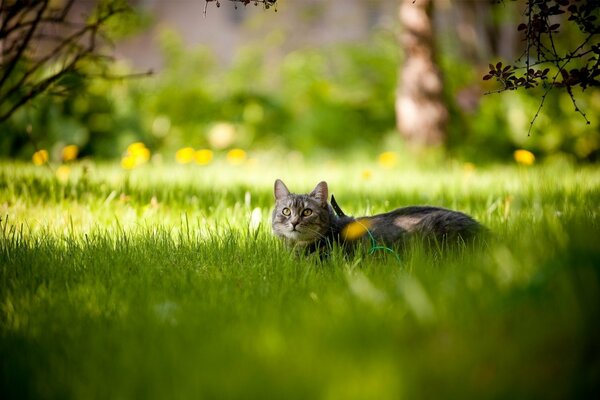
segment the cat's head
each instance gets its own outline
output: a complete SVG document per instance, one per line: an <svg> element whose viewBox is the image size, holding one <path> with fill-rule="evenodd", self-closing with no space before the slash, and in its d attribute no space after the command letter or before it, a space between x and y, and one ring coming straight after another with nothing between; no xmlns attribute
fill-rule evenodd
<svg viewBox="0 0 600 400"><path fill-rule="evenodd" d="M274 185L274 193L276 202L272 217L272 226L274 234L281 238L285 238L294 243L299 244L310 244L325 236L331 224L331 217L328 202L328 189L327 182L321 181L310 194L292 194L281 180L277 179Z"/></svg>

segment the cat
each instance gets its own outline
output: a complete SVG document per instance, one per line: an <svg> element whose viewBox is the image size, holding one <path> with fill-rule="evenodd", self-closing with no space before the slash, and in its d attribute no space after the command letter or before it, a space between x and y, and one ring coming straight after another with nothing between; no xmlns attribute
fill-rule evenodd
<svg viewBox="0 0 600 400"><path fill-rule="evenodd" d="M272 215L272 225L273 233L287 244L308 254L317 252L322 256L326 257L334 245L341 245L346 255L352 255L359 246L369 246L373 249L377 247L389 250L403 248L411 238L419 237L429 242L448 244L461 243L471 240L485 228L471 217L463 213L433 206L411 206L372 216L356 218L345 215L332 195L332 203L328 202L329 191L327 183L323 181L317 184L313 191L308 194L292 194L281 180L277 179L274 185L275 205Z"/></svg>

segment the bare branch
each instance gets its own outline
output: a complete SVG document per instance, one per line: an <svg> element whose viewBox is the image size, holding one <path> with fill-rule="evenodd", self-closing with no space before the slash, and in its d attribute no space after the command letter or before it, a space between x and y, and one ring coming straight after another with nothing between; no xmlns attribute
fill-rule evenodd
<svg viewBox="0 0 600 400"><path fill-rule="evenodd" d="M43 14L47 7L48 3L47 1L43 1L41 6L37 13L33 24L29 28L26 34L23 38L21 43L18 47L15 55L11 59L6 67L2 66L2 75L0 78L0 89L12 73L18 62L21 58L25 50L28 46L31 39L38 26Z"/></svg>
<svg viewBox="0 0 600 400"><path fill-rule="evenodd" d="M269 9L273 6L276 12L277 10L276 6L277 4L277 0L205 0L203 14L205 18L207 13L208 3L214 2L218 9L221 5L221 1L229 1L230 3L234 3L235 8L237 9L237 5L238 3L246 6L250 4L254 4L256 6L260 4L262 5L264 9Z"/></svg>
<svg viewBox="0 0 600 400"><path fill-rule="evenodd" d="M103 43L107 41L102 35L102 31L109 19L130 11L126 3L119 0L110 0L106 3L101 3L94 11L93 17L78 16L70 19L70 13L76 0L70 0L59 6L51 6L49 0L30 0L32 1L12 2L7 5L4 1L0 2L0 42L3 46L0 55L0 122L7 120L18 109L43 93L59 93L69 89L57 87L51 90L52 86L58 84L61 78L67 74L75 73L88 78L92 78L92 73L82 68L84 59L95 65L100 65L105 61L113 58L97 53L97 47L101 38Z"/></svg>

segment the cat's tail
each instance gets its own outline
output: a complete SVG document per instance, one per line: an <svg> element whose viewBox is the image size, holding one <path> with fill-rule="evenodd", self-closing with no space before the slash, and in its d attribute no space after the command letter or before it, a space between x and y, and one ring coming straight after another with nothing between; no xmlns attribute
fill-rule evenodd
<svg viewBox="0 0 600 400"><path fill-rule="evenodd" d="M333 209L338 217L345 217L346 215L341 209L337 203L333 194L331 196L331 205Z"/></svg>

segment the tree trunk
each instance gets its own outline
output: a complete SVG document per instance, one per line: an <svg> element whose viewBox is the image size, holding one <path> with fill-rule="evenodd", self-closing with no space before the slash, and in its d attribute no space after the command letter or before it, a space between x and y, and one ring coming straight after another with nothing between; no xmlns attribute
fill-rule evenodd
<svg viewBox="0 0 600 400"><path fill-rule="evenodd" d="M443 84L440 70L435 61L433 26L431 17L433 0L400 0L399 17L402 30L400 37L400 45L404 52L404 61L400 71L400 81L396 99L396 112L397 128L411 147L431 147L443 145L447 135L447 128L448 112L443 97Z"/></svg>

